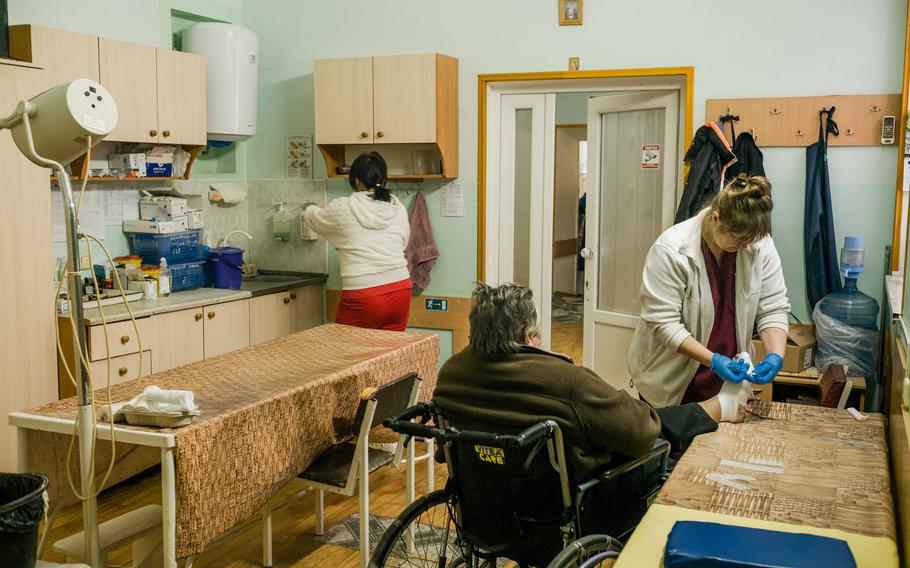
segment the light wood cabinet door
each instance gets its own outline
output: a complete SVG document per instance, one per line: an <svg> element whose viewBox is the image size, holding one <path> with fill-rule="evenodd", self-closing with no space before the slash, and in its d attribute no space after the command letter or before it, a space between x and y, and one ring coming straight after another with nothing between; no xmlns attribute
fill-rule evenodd
<svg viewBox="0 0 910 568"><path fill-rule="evenodd" d="M118 126L106 137L107 141L142 142L159 142L156 48L151 46L129 43L105 38L99 38L100 83L113 95L118 109Z"/></svg>
<svg viewBox="0 0 910 568"><path fill-rule="evenodd" d="M111 358L109 379L111 386L151 374L151 351L145 349L142 353L141 367L138 353ZM94 386L97 389L106 387L108 383L108 365L106 360L90 362ZM102 399L106 401L106 395L102 395ZM72 394L76 394L74 388Z"/></svg>
<svg viewBox="0 0 910 568"><path fill-rule="evenodd" d="M204 355L204 321L203 307L161 314L153 316L156 333L156 339L153 349L152 366L153 372L159 372L203 359Z"/></svg>
<svg viewBox="0 0 910 568"><path fill-rule="evenodd" d="M373 58L373 107L374 143L436 143L436 54L419 54L417 55L385 56Z"/></svg>
<svg viewBox="0 0 910 568"><path fill-rule="evenodd" d="M54 86L80 78L99 80L98 40L97 36L30 25L10 26L11 49L16 56L30 60L43 68L40 72L29 72L28 77L34 83L25 91L21 91L16 94L17 100L31 97ZM11 87L10 83L2 83L7 93ZM8 109L3 113L9 112L13 107L3 106Z"/></svg>
<svg viewBox="0 0 910 568"><path fill-rule="evenodd" d="M291 334L307 329L318 326L323 324L323 285L317 284L293 289L289 291L291 314Z"/></svg>
<svg viewBox="0 0 910 568"><path fill-rule="evenodd" d="M207 137L206 90L204 57L196 54L178 52L167 49L157 48L157 76L158 120L159 142L170 144L205 145Z"/></svg>
<svg viewBox="0 0 910 568"><path fill-rule="evenodd" d="M374 142L373 89L373 57L324 60L316 60L314 64L316 141L320 144L368 144Z"/></svg>
<svg viewBox="0 0 910 568"><path fill-rule="evenodd" d="M289 292L281 292L252 298L250 310L250 345L253 345L287 335L292 332L291 301Z"/></svg>
<svg viewBox="0 0 910 568"><path fill-rule="evenodd" d="M246 299L204 307L204 354L207 358L250 346L250 299Z"/></svg>

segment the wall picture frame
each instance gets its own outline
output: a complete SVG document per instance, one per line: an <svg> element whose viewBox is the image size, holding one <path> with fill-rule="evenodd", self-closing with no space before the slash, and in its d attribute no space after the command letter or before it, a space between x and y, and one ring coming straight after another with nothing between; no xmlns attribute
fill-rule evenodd
<svg viewBox="0 0 910 568"><path fill-rule="evenodd" d="M582 25L583 19L583 0L558 0L559 16L559 26Z"/></svg>

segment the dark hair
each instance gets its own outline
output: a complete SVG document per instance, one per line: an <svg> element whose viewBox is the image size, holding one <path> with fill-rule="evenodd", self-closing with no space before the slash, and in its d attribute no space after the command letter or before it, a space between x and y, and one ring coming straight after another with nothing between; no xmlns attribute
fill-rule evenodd
<svg viewBox="0 0 910 568"><path fill-rule="evenodd" d="M386 202L391 202L391 194L386 187L387 179L387 166L385 161L378 152L370 152L359 155L354 161L349 171L349 182L353 190L358 191L357 181L361 182L365 187L371 189L373 199Z"/></svg>
<svg viewBox="0 0 910 568"><path fill-rule="evenodd" d="M539 333L538 317L531 289L513 284L504 284L495 288L483 283L478 283L472 295L472 307L469 315L470 327L469 343L475 349L484 354L497 354L515 352L526 343L526 336Z"/></svg>
<svg viewBox="0 0 910 568"><path fill-rule="evenodd" d="M741 173L736 177L712 199L709 205L712 211L717 212L721 229L745 241L754 242L771 233L771 214L773 206L770 182L763 176L751 176Z"/></svg>

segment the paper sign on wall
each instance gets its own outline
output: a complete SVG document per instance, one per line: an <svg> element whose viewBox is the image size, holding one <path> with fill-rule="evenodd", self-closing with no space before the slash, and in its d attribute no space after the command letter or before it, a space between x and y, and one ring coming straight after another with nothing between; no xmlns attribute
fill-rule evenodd
<svg viewBox="0 0 910 568"><path fill-rule="evenodd" d="M294 178L313 179L313 171L312 134L297 136L291 136L287 138L287 143L285 151L286 173L286 177L290 179Z"/></svg>
<svg viewBox="0 0 910 568"><path fill-rule="evenodd" d="M642 152L641 169L660 169L660 144L647 144L642 146Z"/></svg>
<svg viewBox="0 0 910 568"><path fill-rule="evenodd" d="M464 217L464 196L463 187L461 181L456 180L447 184L440 189L440 206L441 216L446 217Z"/></svg>

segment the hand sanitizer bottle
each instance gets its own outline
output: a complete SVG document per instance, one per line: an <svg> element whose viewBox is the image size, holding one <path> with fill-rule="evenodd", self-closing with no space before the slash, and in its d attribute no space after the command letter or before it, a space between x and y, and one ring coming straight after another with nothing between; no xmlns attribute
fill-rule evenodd
<svg viewBox="0 0 910 568"><path fill-rule="evenodd" d="M165 297L170 295L172 287L172 274L168 267L166 258L162 257L161 256L158 275L158 297Z"/></svg>
<svg viewBox="0 0 910 568"><path fill-rule="evenodd" d="M275 213L272 218L273 234L274 239L280 241L289 241L291 234L291 224L292 218L285 208L285 202L278 202L278 212Z"/></svg>

